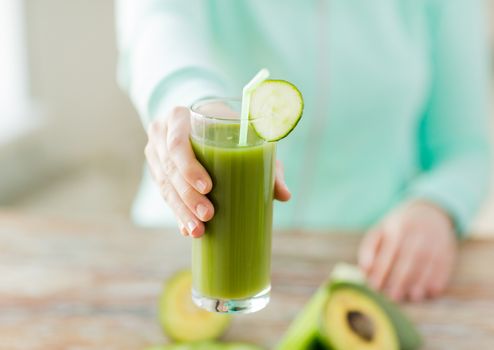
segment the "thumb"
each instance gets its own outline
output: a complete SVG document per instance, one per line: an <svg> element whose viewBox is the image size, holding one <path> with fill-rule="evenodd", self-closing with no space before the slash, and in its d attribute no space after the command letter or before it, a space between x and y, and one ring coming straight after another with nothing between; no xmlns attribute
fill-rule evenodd
<svg viewBox="0 0 494 350"><path fill-rule="evenodd" d="M280 201L287 201L291 198L291 194L285 182L284 177L284 172L282 163L278 160L276 162L276 169L275 182L274 195L275 199L276 199Z"/></svg>

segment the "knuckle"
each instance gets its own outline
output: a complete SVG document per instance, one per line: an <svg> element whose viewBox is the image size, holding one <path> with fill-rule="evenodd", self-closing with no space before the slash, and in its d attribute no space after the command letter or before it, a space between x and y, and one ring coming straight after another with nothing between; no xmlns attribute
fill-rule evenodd
<svg viewBox="0 0 494 350"><path fill-rule="evenodd" d="M165 157L164 161L162 167L163 165L163 170L166 174L170 174L174 172L175 168L175 165L173 161L169 157Z"/></svg>
<svg viewBox="0 0 494 350"><path fill-rule="evenodd" d="M172 199L173 189L168 180L165 176L164 178L160 179L158 184L160 189L160 192L163 198L168 202Z"/></svg>
<svg viewBox="0 0 494 350"><path fill-rule="evenodd" d="M187 110L187 108L183 106L176 106L171 109L171 116L174 117L180 116L182 114Z"/></svg>
<svg viewBox="0 0 494 350"><path fill-rule="evenodd" d="M168 187L168 179L167 181L166 177L161 177L163 178L158 179L157 183L162 193L166 191L164 189Z"/></svg>
<svg viewBox="0 0 494 350"><path fill-rule="evenodd" d="M200 171L197 168L193 163L189 163L183 170L183 173L184 177L190 181L194 181L193 180L201 177Z"/></svg>
<svg viewBox="0 0 494 350"><path fill-rule="evenodd" d="M193 201L195 193L195 190L189 185L187 185L182 187L179 192L180 197L189 202Z"/></svg>
<svg viewBox="0 0 494 350"><path fill-rule="evenodd" d="M169 151L174 151L181 147L183 145L184 141L183 137L182 137L176 133L172 133L167 139L167 146Z"/></svg>

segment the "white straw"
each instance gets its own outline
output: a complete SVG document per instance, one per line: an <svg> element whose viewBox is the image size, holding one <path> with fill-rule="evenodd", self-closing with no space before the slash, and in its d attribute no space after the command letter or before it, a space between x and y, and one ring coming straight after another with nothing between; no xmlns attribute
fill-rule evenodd
<svg viewBox="0 0 494 350"><path fill-rule="evenodd" d="M254 90L265 80L269 77L270 73L266 68L263 68L255 75L251 81L244 86L243 90L241 110L241 121L240 130L239 145L242 146L246 145L247 141L248 125L251 96Z"/></svg>

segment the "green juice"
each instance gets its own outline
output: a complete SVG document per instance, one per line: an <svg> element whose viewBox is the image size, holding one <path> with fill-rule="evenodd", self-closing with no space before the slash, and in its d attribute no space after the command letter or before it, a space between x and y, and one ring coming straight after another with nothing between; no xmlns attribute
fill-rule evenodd
<svg viewBox="0 0 494 350"><path fill-rule="evenodd" d="M196 157L207 170L213 180L213 189L208 195L215 208L214 218L205 224L205 236L193 241L192 263L194 290L207 297L222 299L242 299L251 297L263 291L270 286L270 266L274 181L275 143L268 143L258 137L250 127L247 146L238 146L239 123L210 125L204 128L202 138L192 137L191 141Z"/></svg>

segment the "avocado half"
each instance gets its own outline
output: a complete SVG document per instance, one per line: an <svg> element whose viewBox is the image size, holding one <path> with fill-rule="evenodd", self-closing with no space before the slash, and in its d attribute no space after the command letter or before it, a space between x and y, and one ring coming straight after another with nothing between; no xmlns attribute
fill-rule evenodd
<svg viewBox="0 0 494 350"><path fill-rule="evenodd" d="M329 297L331 285L341 281L348 282L352 282L356 284L365 284L365 276L356 266L345 263L338 263L333 269L329 277L317 290L302 310L293 321L276 347L276 350L314 350L325 349L325 347L319 340L319 325L322 311Z"/></svg>
<svg viewBox="0 0 494 350"><path fill-rule="evenodd" d="M414 326L397 307L382 295L374 291L365 285L348 282L336 282L331 285L328 299L321 314L319 333L321 341L329 348L335 350L411 350L418 349L421 345L421 338Z"/></svg>
<svg viewBox="0 0 494 350"><path fill-rule="evenodd" d="M397 307L382 295L374 291L366 285L365 277L357 266L342 263L335 266L328 280L322 284L292 323L281 340L277 345L276 350L324 350L328 349L339 350L417 350L422 344L421 338L414 326Z"/></svg>
<svg viewBox="0 0 494 350"><path fill-rule="evenodd" d="M199 308L193 303L191 290L192 286L192 274L188 269L177 273L166 282L159 301L159 319L165 333L170 339L180 342L192 342L210 340L214 340L223 334L230 322L230 316L224 314L212 313Z"/></svg>

